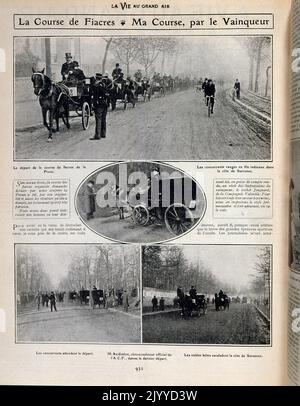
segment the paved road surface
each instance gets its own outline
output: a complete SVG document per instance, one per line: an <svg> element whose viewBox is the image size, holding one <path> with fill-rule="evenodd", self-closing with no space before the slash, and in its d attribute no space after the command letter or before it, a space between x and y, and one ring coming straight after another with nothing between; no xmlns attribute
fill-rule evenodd
<svg viewBox="0 0 300 406"><path fill-rule="evenodd" d="M251 125L246 126L237 113L232 108L221 90L217 96L214 116L208 118L207 111L202 98L195 90L191 89L160 97L155 98L148 102L139 101L133 110L130 104L125 112L120 105L117 111L108 113L108 119L107 138L99 141L89 141L94 132L94 117L91 118L90 127L87 131L82 130L80 118L72 119L71 128L68 132L62 124L60 134L54 134L52 143L47 143L47 130L43 128L16 132L15 147L15 158L20 159L57 160L61 159L78 160L120 160L124 159L171 160L261 160L270 158L270 145L251 131Z"/></svg>
<svg viewBox="0 0 300 406"><path fill-rule="evenodd" d="M153 316L147 316L143 318L143 342L156 342L206 344L269 344L270 340L270 335L269 330L265 323L259 315L253 305L247 304L231 304L230 310L217 312L211 306L205 316L195 317L185 320L180 316L180 312L176 313L161 314Z"/></svg>
<svg viewBox="0 0 300 406"><path fill-rule="evenodd" d="M35 310L17 315L17 341L22 342L32 341L37 342L45 341L52 342L118 342L123 343L140 342L140 319L138 316L128 313L106 309L91 309L79 307L58 307L58 312L52 312L42 309L39 311Z"/></svg>

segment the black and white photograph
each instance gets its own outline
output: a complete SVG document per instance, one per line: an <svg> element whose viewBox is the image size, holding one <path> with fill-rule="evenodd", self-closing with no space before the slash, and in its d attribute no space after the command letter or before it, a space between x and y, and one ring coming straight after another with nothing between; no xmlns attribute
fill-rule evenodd
<svg viewBox="0 0 300 406"><path fill-rule="evenodd" d="M140 251L137 246L89 244L15 244L16 310L16 343L23 343L39 342L44 343L139 343L141 339L140 274Z"/></svg>
<svg viewBox="0 0 300 406"><path fill-rule="evenodd" d="M75 199L75 204L78 215L83 222L90 230L107 238L121 242L140 243L146 243L161 242L179 237L191 231L202 219L205 213L207 204L205 194L200 184L182 171L172 166L153 162L131 161L106 166L90 174L79 186Z"/></svg>
<svg viewBox="0 0 300 406"><path fill-rule="evenodd" d="M289 266L296 271L300 272L300 141L297 140L292 141L292 146L291 150L292 154L292 168L290 181L289 188Z"/></svg>
<svg viewBox="0 0 300 406"><path fill-rule="evenodd" d="M142 246L143 322L143 343L223 345L270 345L271 293L272 250L270 245L170 245L165 246L153 245Z"/></svg>
<svg viewBox="0 0 300 406"><path fill-rule="evenodd" d="M89 37L14 37L14 160L51 160L96 160L109 161L131 159L171 161L195 160L260 161L272 161L272 36L178 36Z"/></svg>

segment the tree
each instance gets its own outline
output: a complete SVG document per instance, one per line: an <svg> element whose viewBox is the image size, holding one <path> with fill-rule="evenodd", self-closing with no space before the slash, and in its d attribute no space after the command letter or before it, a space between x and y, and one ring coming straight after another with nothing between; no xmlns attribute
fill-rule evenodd
<svg viewBox="0 0 300 406"><path fill-rule="evenodd" d="M16 266L17 274L17 288L18 292L31 292L35 293L39 290L43 290L48 291L52 289L52 286L49 275L45 271L40 257L40 253L35 251L33 247L27 246L18 246Z"/></svg>
<svg viewBox="0 0 300 406"><path fill-rule="evenodd" d="M254 293L261 295L263 295L265 303L267 302L270 306L270 283L271 261L271 247L265 247L261 249L261 253L257 255L257 261L254 266L255 273L252 275L253 279L251 284L251 288Z"/></svg>
<svg viewBox="0 0 300 406"><path fill-rule="evenodd" d="M249 59L249 73L248 90L256 92L260 91L259 90L259 85L261 70L261 65L263 58L263 48L269 49L271 42L271 37L248 37L244 39L243 38L243 42L246 47L248 53Z"/></svg>
<svg viewBox="0 0 300 406"><path fill-rule="evenodd" d="M21 52L17 54L15 60L16 60L15 65L15 73L16 77L30 77L32 74L32 67L36 66L40 60L39 56L34 55L30 47L30 38L26 38L24 47Z"/></svg>
<svg viewBox="0 0 300 406"><path fill-rule="evenodd" d="M117 38L112 40L111 43L111 52L117 57L118 61L126 65L126 74L129 75L130 73L130 65L132 61L136 59L138 52L138 47L139 39L134 37L130 37L126 38Z"/></svg>
<svg viewBox="0 0 300 406"><path fill-rule="evenodd" d="M137 62L143 66L147 76L149 73L149 69L163 52L167 52L172 43L169 38L159 37L147 37L145 38L139 38L137 41L137 53L136 58ZM171 50L173 46L169 49Z"/></svg>
<svg viewBox="0 0 300 406"><path fill-rule="evenodd" d="M110 46L112 42L113 38L104 38L102 39L106 42L105 51L103 56L102 65L102 74L104 74L106 69L106 64L107 56Z"/></svg>

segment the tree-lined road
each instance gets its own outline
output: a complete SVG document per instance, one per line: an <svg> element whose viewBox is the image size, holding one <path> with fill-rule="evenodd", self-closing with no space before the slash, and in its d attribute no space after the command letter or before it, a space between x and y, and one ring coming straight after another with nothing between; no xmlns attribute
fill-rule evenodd
<svg viewBox="0 0 300 406"><path fill-rule="evenodd" d="M222 311L216 312L212 306L210 306L206 315L198 317L193 317L187 320L180 316L180 311L165 314L151 315L143 317L143 342L154 343L158 342L165 343L180 343L203 344L230 344L234 345L243 344L247 345L256 344L270 344L270 334L269 327L252 304L231 304L229 311Z"/></svg>
<svg viewBox="0 0 300 406"><path fill-rule="evenodd" d="M232 107L225 95L225 91L217 90L215 112L209 119L202 95L193 89L189 89L160 97L155 97L149 102L138 102L134 110L129 104L125 112L122 105L118 105L116 112L109 112L107 118L107 138L97 141L88 140L94 133L94 117L91 118L89 130L83 131L80 118L71 119L71 129L67 131L62 122L60 134L53 134L53 143L47 143L47 130L42 128L20 131L16 131L15 146L15 158L20 159L49 160L59 160L63 159L76 160L121 160L125 159L168 160L259 160L270 159L270 141L258 136L251 128L251 122L246 124Z"/></svg>
<svg viewBox="0 0 300 406"><path fill-rule="evenodd" d="M64 342L68 343L75 342L92 342L96 343L107 342L125 343L140 342L140 316L132 313L125 313L121 311L108 309L89 309L88 307L76 306L66 306L60 307L58 303L57 312L50 312L50 310L43 308L39 311L35 310L18 314L17 319L17 342Z"/></svg>

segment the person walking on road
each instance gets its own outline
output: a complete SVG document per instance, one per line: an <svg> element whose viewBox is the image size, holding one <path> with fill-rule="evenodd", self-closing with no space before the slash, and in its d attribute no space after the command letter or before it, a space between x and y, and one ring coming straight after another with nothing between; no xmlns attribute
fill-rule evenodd
<svg viewBox="0 0 300 406"><path fill-rule="evenodd" d="M155 295L152 300L152 312L157 311L158 309L158 300Z"/></svg>
<svg viewBox="0 0 300 406"><path fill-rule="evenodd" d="M40 308L42 297L40 292L38 291L36 296L35 299L35 300L37 304L37 310L40 310Z"/></svg>
<svg viewBox="0 0 300 406"><path fill-rule="evenodd" d="M234 90L236 94L237 99L239 100L240 98L240 93L241 87L240 83L238 79L237 78L234 84Z"/></svg>
<svg viewBox="0 0 300 406"><path fill-rule="evenodd" d="M164 311L165 309L165 301L163 297L161 297L159 303L159 309L160 311Z"/></svg>
<svg viewBox="0 0 300 406"><path fill-rule="evenodd" d="M50 300L50 309L52 313L53 309L53 307L55 311L57 311L56 304L56 298L54 292L52 291L49 298Z"/></svg>
<svg viewBox="0 0 300 406"><path fill-rule="evenodd" d="M95 84L93 85L92 92L92 100L93 108L95 116L95 132L94 137L91 137L90 140L99 140L106 137L106 121L107 111L109 104L109 93L104 80L103 82L102 74L98 73L97 72Z"/></svg>

